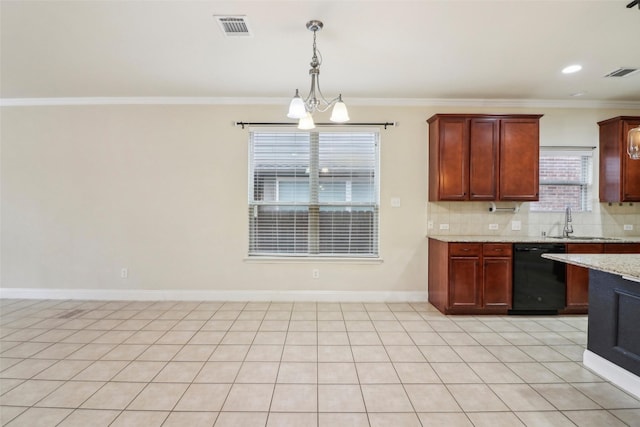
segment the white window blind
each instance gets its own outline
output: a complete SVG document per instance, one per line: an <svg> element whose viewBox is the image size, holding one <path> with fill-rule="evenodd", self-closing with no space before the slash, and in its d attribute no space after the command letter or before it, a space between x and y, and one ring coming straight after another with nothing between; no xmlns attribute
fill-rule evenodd
<svg viewBox="0 0 640 427"><path fill-rule="evenodd" d="M378 130L304 132L297 130L266 130L250 131L249 192L249 256L323 256L346 257L378 257L379 169L379 134Z"/></svg>

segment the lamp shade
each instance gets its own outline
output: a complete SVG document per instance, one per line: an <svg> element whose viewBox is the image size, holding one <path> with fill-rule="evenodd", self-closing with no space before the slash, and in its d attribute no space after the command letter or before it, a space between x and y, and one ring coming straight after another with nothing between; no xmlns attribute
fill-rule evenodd
<svg viewBox="0 0 640 427"><path fill-rule="evenodd" d="M287 117L294 119L301 119L305 117L307 113L304 102L299 95L296 89L296 93L291 102L289 107L289 111Z"/></svg>
<svg viewBox="0 0 640 427"><path fill-rule="evenodd" d="M330 120L333 122L342 123L346 122L350 120L348 113L347 108L344 102L340 98L338 102L336 102L333 108L332 113Z"/></svg>
<svg viewBox="0 0 640 427"><path fill-rule="evenodd" d="M313 118L311 114L307 112L305 116L301 118L300 118L299 122L298 129L305 130L315 129L315 124L313 120Z"/></svg>
<svg viewBox="0 0 640 427"><path fill-rule="evenodd" d="M628 136L628 145L627 152L631 159L636 160L640 160L640 126L633 128L629 131Z"/></svg>

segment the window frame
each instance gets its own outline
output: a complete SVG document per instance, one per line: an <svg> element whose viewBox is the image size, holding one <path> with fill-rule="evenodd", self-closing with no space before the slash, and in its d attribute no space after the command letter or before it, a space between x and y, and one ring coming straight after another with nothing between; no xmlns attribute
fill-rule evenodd
<svg viewBox="0 0 640 427"><path fill-rule="evenodd" d="M248 168L249 180L248 205L249 209L248 244L247 259L311 259L315 258L337 260L380 260L380 128L351 128L319 127L310 131L303 131L293 128L263 128L251 127L249 133ZM276 176L275 201L255 200L256 191L255 184L255 151L253 137L255 133L295 133L308 135L309 155L306 173L313 175L315 169L316 176L315 180L309 175L308 201L280 201L280 182L295 182L296 176ZM355 168L349 169L345 175L338 173L332 181L343 183L344 187L343 200L321 201L319 187L332 176L323 176L327 171L320 167L323 161L320 157L321 149L320 137L321 133L332 134L358 134L357 139L367 134L371 137L374 158L370 178L353 176ZM295 211L306 210L309 219L308 230L308 251L301 253L297 252L267 251L253 250L260 236L255 235L251 214L256 218L259 207L272 207L276 210L290 207ZM372 249L366 253L352 252L350 242L346 252L323 252L318 249L322 241L327 239L327 232L319 230L317 220L315 225L311 224L313 216L319 217L322 211L326 211L333 209L338 213L353 215L358 211L368 212L371 220L366 219L363 224L370 224L370 232L365 235L364 245ZM358 182L371 184L373 201L367 202L353 201L353 185ZM330 231L329 247L336 245L336 236ZM318 135L314 149L313 134ZM312 186L316 183L315 195ZM352 228L347 235L351 236Z"/></svg>
<svg viewBox="0 0 640 427"><path fill-rule="evenodd" d="M571 205L575 212L593 212L593 184L594 168L593 155L595 147L586 147L582 146L568 147L541 146L539 151L540 165L540 171L542 172L543 157L553 157L557 158L568 157L572 157L579 158L581 165L581 173L579 181L563 180L559 179L555 180L544 179L540 174L539 179L539 195L544 194L543 187L561 186L578 188L580 194L579 209L574 205ZM530 211L536 213L555 213L564 211L567 205L566 202L562 207L547 209L541 209L537 207L542 205L543 201L531 202Z"/></svg>

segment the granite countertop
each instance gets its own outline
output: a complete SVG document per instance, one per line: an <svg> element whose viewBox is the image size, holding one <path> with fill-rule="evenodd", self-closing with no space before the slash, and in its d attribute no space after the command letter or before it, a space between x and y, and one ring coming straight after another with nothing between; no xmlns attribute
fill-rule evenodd
<svg viewBox="0 0 640 427"><path fill-rule="evenodd" d="M446 242L477 242L500 243L640 243L640 237L613 237L615 238L605 237L600 238L594 237L585 237L583 238L577 237L564 238L552 237L507 236L485 235L467 236L469 235L437 235L426 237Z"/></svg>
<svg viewBox="0 0 640 427"><path fill-rule="evenodd" d="M619 275L634 281L640 282L640 254L553 254L549 253L541 255L542 257L579 266L614 274Z"/></svg>

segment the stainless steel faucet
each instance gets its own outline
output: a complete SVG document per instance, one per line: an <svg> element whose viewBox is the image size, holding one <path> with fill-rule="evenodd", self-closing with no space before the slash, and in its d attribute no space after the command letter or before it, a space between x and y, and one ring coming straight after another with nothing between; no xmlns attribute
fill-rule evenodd
<svg viewBox="0 0 640 427"><path fill-rule="evenodd" d="M569 235L574 232L573 229L571 222L572 222L571 211L571 210L570 206L567 206L565 212L565 216L563 232L563 237L567 238L571 236Z"/></svg>

